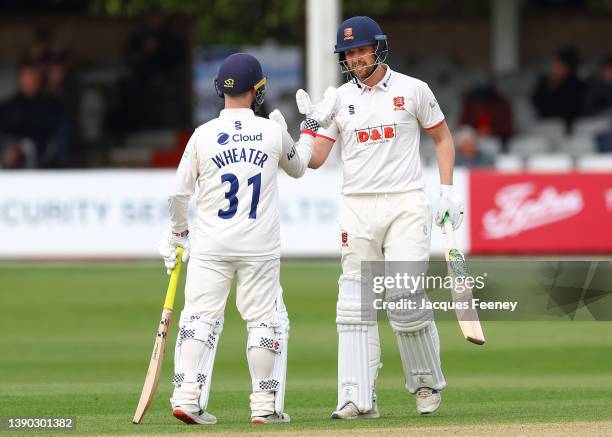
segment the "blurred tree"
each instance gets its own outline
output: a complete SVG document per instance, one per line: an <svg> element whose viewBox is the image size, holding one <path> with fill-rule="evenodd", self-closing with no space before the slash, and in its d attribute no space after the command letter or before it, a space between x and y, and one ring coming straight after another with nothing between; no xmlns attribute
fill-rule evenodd
<svg viewBox="0 0 612 437"><path fill-rule="evenodd" d="M195 30L194 41L197 45L220 44L224 45L259 44L268 39L272 39L281 44L298 44L303 43L305 4L304 0L92 0L90 10L93 15L106 14L112 16L140 16L152 8L157 8L169 15L179 15L191 17L195 20Z"/></svg>
<svg viewBox="0 0 612 437"><path fill-rule="evenodd" d="M170 16L175 14L192 17L196 21L194 40L197 45L220 44L234 45L241 44L258 44L267 39L273 39L282 44L304 44L304 25L306 0L91 0L90 10L91 14L106 14L112 16L138 16L153 8L158 8ZM366 13L374 17L420 13L487 14L489 2L478 0L463 0L459 2L452 0L343 0L342 5L343 15L347 17Z"/></svg>
<svg viewBox="0 0 612 437"><path fill-rule="evenodd" d="M347 17L355 15L370 15L375 17L392 16L399 16L409 14L429 14L434 13L438 15L487 15L490 7L490 2L481 0L400 0L345 0L342 2L343 8L343 14Z"/></svg>

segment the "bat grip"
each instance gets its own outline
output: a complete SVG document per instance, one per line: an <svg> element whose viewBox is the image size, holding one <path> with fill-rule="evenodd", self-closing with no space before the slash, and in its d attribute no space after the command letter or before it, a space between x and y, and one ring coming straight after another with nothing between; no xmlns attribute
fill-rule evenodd
<svg viewBox="0 0 612 437"><path fill-rule="evenodd" d="M164 304L164 308L169 310L173 309L174 302L182 265L182 261L183 247L177 247L177 263L172 271L167 290Z"/></svg>
<svg viewBox="0 0 612 437"><path fill-rule="evenodd" d="M447 212L443 219L443 224L447 239L448 245L451 247L456 247L456 241L453 226L450 219L450 217Z"/></svg>

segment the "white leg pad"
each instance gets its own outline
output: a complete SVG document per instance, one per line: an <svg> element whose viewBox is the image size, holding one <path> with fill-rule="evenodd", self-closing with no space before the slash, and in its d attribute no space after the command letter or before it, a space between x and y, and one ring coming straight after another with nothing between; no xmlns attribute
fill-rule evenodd
<svg viewBox="0 0 612 437"><path fill-rule="evenodd" d="M347 402L352 402L362 412L366 412L372 409L375 385L378 370L381 366L380 361L380 345L376 321L363 320L361 304L361 284L359 279L343 275L339 282L339 296L337 306L337 323L339 347L338 354L338 402L337 409L341 409Z"/></svg>
<svg viewBox="0 0 612 437"><path fill-rule="evenodd" d="M213 366L218 342L223 326L223 318L214 320L184 312L182 312L179 324L180 327L175 350L175 371L172 382L176 386L171 401L173 407L180 405L198 405L202 410L206 411L211 384Z"/></svg>
<svg viewBox="0 0 612 437"><path fill-rule="evenodd" d="M391 325L396 335L402 361L406 383L406 389L413 394L421 387L427 387L441 391L447 384L441 368L438 332L434 322L430 320L411 322L399 322L391 321Z"/></svg>
<svg viewBox="0 0 612 437"><path fill-rule="evenodd" d="M282 414L284 409L284 400L286 380L287 352L287 344L289 328L289 322L284 304L281 299L277 304L277 315L276 320L265 322L251 322L247 324L248 333L247 356L252 382L251 408L253 416L262 416L274 413Z"/></svg>

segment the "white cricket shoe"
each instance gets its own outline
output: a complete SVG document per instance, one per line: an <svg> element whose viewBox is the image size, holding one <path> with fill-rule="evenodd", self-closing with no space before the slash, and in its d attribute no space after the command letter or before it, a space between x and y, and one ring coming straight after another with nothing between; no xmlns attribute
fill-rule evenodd
<svg viewBox="0 0 612 437"><path fill-rule="evenodd" d="M272 414L265 416L255 416L251 418L251 424L268 424L289 423L290 421L290 416L285 413L278 414L273 412Z"/></svg>
<svg viewBox="0 0 612 437"><path fill-rule="evenodd" d="M331 419L357 420L364 419L375 419L380 417L380 415L377 406L376 400L374 400L372 409L366 412L362 413L360 412L354 403L350 402L345 403L341 408L335 411L331 415Z"/></svg>
<svg viewBox="0 0 612 437"><path fill-rule="evenodd" d="M178 406L173 409L173 416L187 424L194 425L194 424L209 425L216 424L217 420L215 416L205 411L200 410L199 407L191 405L185 405L183 406Z"/></svg>
<svg viewBox="0 0 612 437"><path fill-rule="evenodd" d="M422 415L430 414L436 411L439 407L441 403L441 394L436 390L426 387L422 387L417 390L416 395L416 407L418 412Z"/></svg>

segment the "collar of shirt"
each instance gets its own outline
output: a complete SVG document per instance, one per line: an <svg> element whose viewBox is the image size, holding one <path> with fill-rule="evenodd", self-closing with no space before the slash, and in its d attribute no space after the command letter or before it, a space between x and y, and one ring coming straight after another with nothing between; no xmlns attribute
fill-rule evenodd
<svg viewBox="0 0 612 437"><path fill-rule="evenodd" d="M254 112L249 108L232 108L228 109L225 109L221 110L220 114L220 118L235 118L236 116L243 117L250 117L254 116Z"/></svg>
<svg viewBox="0 0 612 437"><path fill-rule="evenodd" d="M366 89L377 87L384 91L388 91L390 87L393 77L393 72L390 67L386 64L381 64L386 67L386 72L384 76L378 83L371 87L366 85L362 82L358 80L358 85L362 94Z"/></svg>

